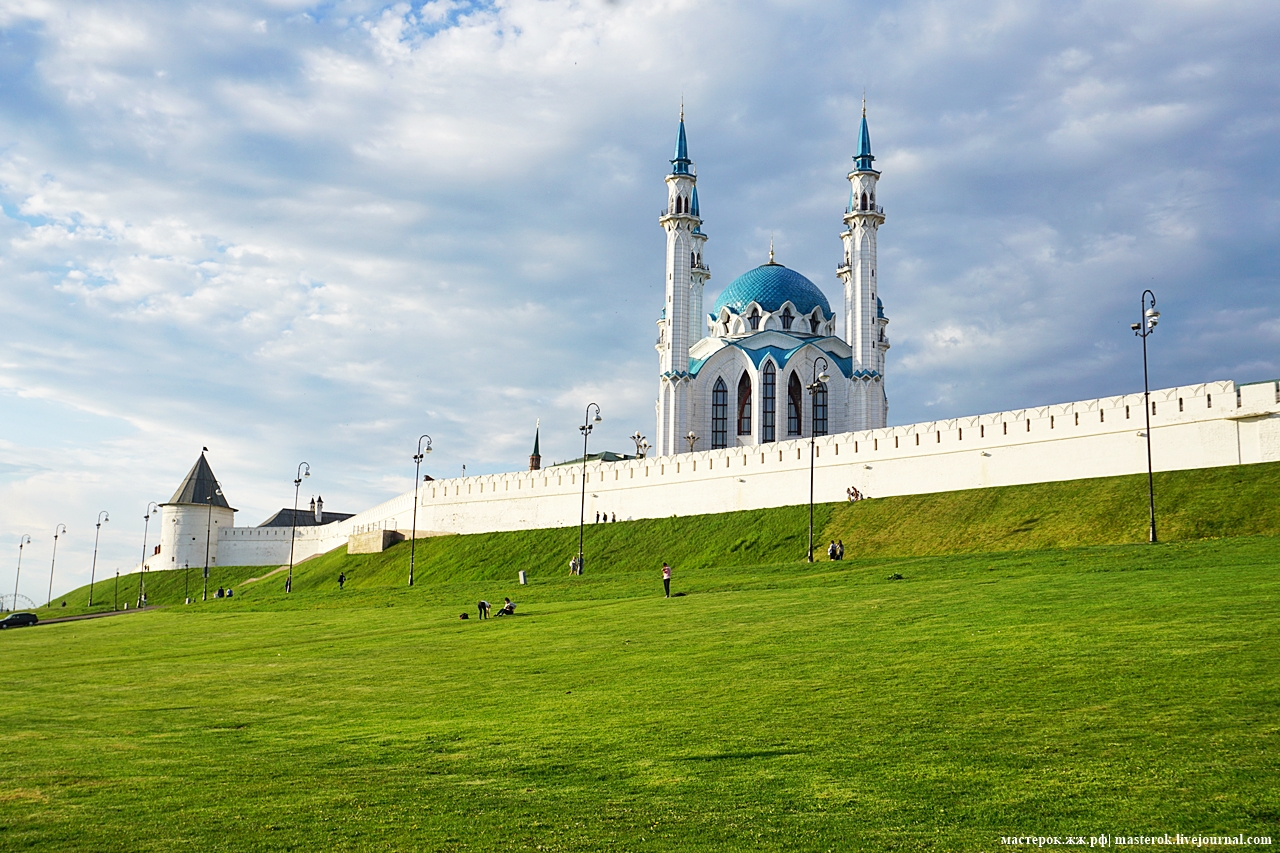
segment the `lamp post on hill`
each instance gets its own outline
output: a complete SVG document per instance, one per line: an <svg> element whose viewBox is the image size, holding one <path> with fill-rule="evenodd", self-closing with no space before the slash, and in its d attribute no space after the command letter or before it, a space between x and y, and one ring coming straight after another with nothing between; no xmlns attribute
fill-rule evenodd
<svg viewBox="0 0 1280 853"><path fill-rule="evenodd" d="M211 528L211 517L213 504L215 496L222 496L221 489L216 487L216 480L215 486L207 497L208 514L207 519L206 542L206 557L203 575L204 582L203 589L203 600L207 601L209 574L210 576L210 550Z"/></svg>
<svg viewBox="0 0 1280 853"><path fill-rule="evenodd" d="M109 521L109 516L107 511L104 510L99 513L97 522L95 526L95 541L91 571L91 582L89 594L88 606L92 607L93 601L94 584L96 573L96 558L98 551L99 537L102 524Z"/></svg>
<svg viewBox="0 0 1280 853"><path fill-rule="evenodd" d="M59 529L62 534L66 532L65 524L58 524L55 528L53 551L51 565L48 602L46 607L51 607L52 595L52 589L55 565L56 565L56 550L59 537Z"/></svg>
<svg viewBox="0 0 1280 853"><path fill-rule="evenodd" d="M146 597L145 592L145 575L147 568L146 564L147 552L147 538L149 527L149 518L154 509L159 511L159 505L155 502L149 502L144 517L144 535L142 551L142 560L139 573L139 593L137 606L140 608L144 606Z"/></svg>
<svg viewBox="0 0 1280 853"><path fill-rule="evenodd" d="M813 545L814 491L814 474L816 419L812 415L816 405L817 394L821 392L825 393L825 387L830 378L826 371L829 365L825 357L819 356L815 361L813 368L814 380L806 387L811 396L810 439L810 484L809 507L808 562L814 562ZM819 373L818 362L822 363L822 372Z"/></svg>
<svg viewBox="0 0 1280 853"><path fill-rule="evenodd" d="M1156 299L1153 292L1148 289L1142 293L1140 323L1131 324L1131 328L1142 340L1144 383L1144 409L1148 473L1149 509L1149 543L1157 543L1156 520L1154 501L1154 496L1150 417L1151 409L1149 394L1147 345L1147 337L1153 333L1161 314L1156 309Z"/></svg>
<svg viewBox="0 0 1280 853"><path fill-rule="evenodd" d="M432 438L424 433L418 440L417 452L414 457L415 465L415 480L413 516L411 538L411 557L408 584L411 588L414 583L414 574L416 539L416 515L418 503L418 491L420 479L420 464L426 454L432 452ZM422 443L425 438L427 446L424 448Z"/></svg>
<svg viewBox="0 0 1280 853"><path fill-rule="evenodd" d="M580 508L580 529L578 563L578 570L580 574L583 568L584 545L585 495L588 437L594 426L602 422L601 410L598 404L591 402L586 408L584 416L584 424L579 428L583 435L584 446L582 464L582 494ZM593 407L596 413L594 419L591 418L591 411Z"/></svg>
<svg viewBox="0 0 1280 853"><path fill-rule="evenodd" d="M291 522L291 536L289 568L286 583L286 593L291 593L291 583L294 560L294 542L296 538L297 516L297 508L300 485L304 478L309 478L310 474L309 463L304 461L299 464L294 482L295 486L295 500Z"/></svg>
<svg viewBox="0 0 1280 853"><path fill-rule="evenodd" d="M15 591L12 609L17 611L17 604L18 586L20 578L20 573L23 549L25 544L29 544L31 540L30 534L24 534L20 536L19 549L19 555L17 567L17 572L15 576Z"/></svg>
<svg viewBox="0 0 1280 853"><path fill-rule="evenodd" d="M689 443L689 452L693 453L695 448L696 442L701 438L691 430L683 438Z"/></svg>

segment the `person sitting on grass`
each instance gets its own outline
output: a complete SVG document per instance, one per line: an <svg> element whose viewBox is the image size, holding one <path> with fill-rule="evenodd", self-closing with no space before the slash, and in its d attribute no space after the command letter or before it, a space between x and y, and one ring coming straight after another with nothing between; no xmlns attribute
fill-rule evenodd
<svg viewBox="0 0 1280 853"><path fill-rule="evenodd" d="M504 605L497 613L498 616L509 615L515 615L516 604L509 599L511 598L504 598Z"/></svg>

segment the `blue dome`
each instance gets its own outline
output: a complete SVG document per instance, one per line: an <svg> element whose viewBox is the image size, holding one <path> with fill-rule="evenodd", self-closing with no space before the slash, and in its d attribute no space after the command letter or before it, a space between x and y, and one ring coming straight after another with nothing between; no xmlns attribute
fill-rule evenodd
<svg viewBox="0 0 1280 853"><path fill-rule="evenodd" d="M804 276L779 264L769 263L742 274L721 291L714 304L713 313L718 315L723 306L740 315L752 301L758 303L765 312L776 312L785 301L792 301L800 315L810 314L815 307L822 307L824 317L830 317L832 313L827 298L817 286Z"/></svg>

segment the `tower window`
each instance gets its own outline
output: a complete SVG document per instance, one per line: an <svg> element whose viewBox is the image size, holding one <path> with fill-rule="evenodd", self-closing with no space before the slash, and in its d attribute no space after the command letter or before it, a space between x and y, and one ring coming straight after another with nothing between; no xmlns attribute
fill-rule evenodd
<svg viewBox="0 0 1280 853"><path fill-rule="evenodd" d="M753 308L752 312L748 317L748 322L751 330L754 331L758 330L761 316L760 312L758 308Z"/></svg>
<svg viewBox="0 0 1280 853"><path fill-rule="evenodd" d="M1183 412L1184 410L1183 402L1183 398L1179 398L1178 404L1179 406L1179 412Z"/></svg>
<svg viewBox="0 0 1280 853"><path fill-rule="evenodd" d="M782 328L787 331L791 329L794 317L789 307L785 307L781 317Z"/></svg>
<svg viewBox="0 0 1280 853"><path fill-rule="evenodd" d="M1206 395L1207 399L1207 407L1211 408L1212 406L1212 397L1211 393Z"/></svg>
<svg viewBox="0 0 1280 853"><path fill-rule="evenodd" d="M752 392L751 381L748 373L744 370L738 386L737 425L737 435L750 435L751 431L752 411Z"/></svg>
<svg viewBox="0 0 1280 853"><path fill-rule="evenodd" d="M776 371L772 362L766 362L762 374L762 409L761 442L775 442L776 392Z"/></svg>
<svg viewBox="0 0 1280 853"><path fill-rule="evenodd" d="M727 387L722 377L717 377L712 393L712 449L721 449L727 447Z"/></svg>
<svg viewBox="0 0 1280 853"><path fill-rule="evenodd" d="M818 334L821 321L821 316L820 312L815 312L814 316L809 319L812 334Z"/></svg>
<svg viewBox="0 0 1280 853"><path fill-rule="evenodd" d="M827 436L828 424L828 414L827 391L825 383L819 383L819 387L813 392L813 435L818 436Z"/></svg>
<svg viewBox="0 0 1280 853"><path fill-rule="evenodd" d="M788 435L801 435L802 431L801 413L802 409L802 395L801 384L797 374L793 372L790 376L788 383L788 403L787 407L788 423Z"/></svg>
<svg viewBox="0 0 1280 853"><path fill-rule="evenodd" d="M864 192L861 196L861 210L866 211L868 208L868 195Z"/></svg>

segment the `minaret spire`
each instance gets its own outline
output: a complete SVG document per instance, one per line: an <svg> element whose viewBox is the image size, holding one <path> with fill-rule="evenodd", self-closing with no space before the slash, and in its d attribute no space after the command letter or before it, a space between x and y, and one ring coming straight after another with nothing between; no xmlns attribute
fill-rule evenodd
<svg viewBox="0 0 1280 853"><path fill-rule="evenodd" d="M535 433L535 439L532 452L530 456L529 471L535 471L540 470L541 457L540 450L540 418L536 420Z"/></svg>

